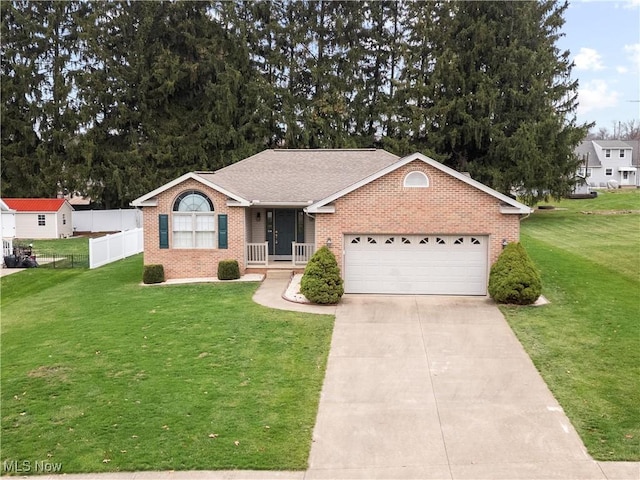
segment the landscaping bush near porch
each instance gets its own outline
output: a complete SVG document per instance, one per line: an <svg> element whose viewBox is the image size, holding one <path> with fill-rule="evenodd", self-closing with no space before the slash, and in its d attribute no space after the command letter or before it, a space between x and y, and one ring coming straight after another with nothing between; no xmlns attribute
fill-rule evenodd
<svg viewBox="0 0 640 480"><path fill-rule="evenodd" d="M304 274L301 280L301 292L309 301L319 304L337 304L344 293L343 281L340 275L340 271L335 257L328 247L323 246L311 257L305 269Z"/></svg>
<svg viewBox="0 0 640 480"><path fill-rule="evenodd" d="M43 459L61 465L61 473L152 470L265 469L289 470L306 469L334 317L270 310L251 301L257 283L201 284L150 287L140 286L141 255L94 270L34 270L2 278L2 349L1 354L2 462Z"/></svg>

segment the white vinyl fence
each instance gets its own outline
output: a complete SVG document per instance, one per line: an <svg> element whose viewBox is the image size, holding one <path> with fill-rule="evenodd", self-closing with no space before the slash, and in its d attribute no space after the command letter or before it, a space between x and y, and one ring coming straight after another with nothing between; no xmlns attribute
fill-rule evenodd
<svg viewBox="0 0 640 480"><path fill-rule="evenodd" d="M81 232L115 232L129 230L142 227L142 214L141 210L135 209L119 209L115 210L80 210L74 211L72 216L74 231Z"/></svg>
<svg viewBox="0 0 640 480"><path fill-rule="evenodd" d="M89 265L91 269L96 268L115 261L137 254L143 251L143 228L137 228L114 234L89 240Z"/></svg>

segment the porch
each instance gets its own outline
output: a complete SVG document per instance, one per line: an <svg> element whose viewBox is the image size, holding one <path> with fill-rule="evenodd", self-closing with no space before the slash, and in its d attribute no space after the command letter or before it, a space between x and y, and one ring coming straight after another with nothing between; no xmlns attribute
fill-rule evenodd
<svg viewBox="0 0 640 480"><path fill-rule="evenodd" d="M286 269L303 268L315 251L315 223L312 217L305 214L304 209L288 207L253 207L246 210L247 235L245 241L245 264L247 268L255 268Z"/></svg>

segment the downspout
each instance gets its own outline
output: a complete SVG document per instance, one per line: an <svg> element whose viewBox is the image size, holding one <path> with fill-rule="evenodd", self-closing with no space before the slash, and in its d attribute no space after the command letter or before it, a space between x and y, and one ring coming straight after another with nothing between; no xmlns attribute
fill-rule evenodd
<svg viewBox="0 0 640 480"><path fill-rule="evenodd" d="M520 216L520 217L519 221L521 222L526 219L531 215L531 212L528 213L524 216Z"/></svg>
<svg viewBox="0 0 640 480"><path fill-rule="evenodd" d="M304 208L303 211L306 215L307 216L313 220L314 220L315 222L316 218L313 214L308 213L307 208Z"/></svg>

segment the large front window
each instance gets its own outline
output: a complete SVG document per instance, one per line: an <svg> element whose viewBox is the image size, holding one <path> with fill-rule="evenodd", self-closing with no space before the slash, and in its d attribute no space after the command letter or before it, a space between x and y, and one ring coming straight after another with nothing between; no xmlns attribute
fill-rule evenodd
<svg viewBox="0 0 640 480"><path fill-rule="evenodd" d="M207 196L200 192L194 190L190 190L179 195L174 203L173 210L173 242L174 248L215 248L215 217L213 204Z"/></svg>

